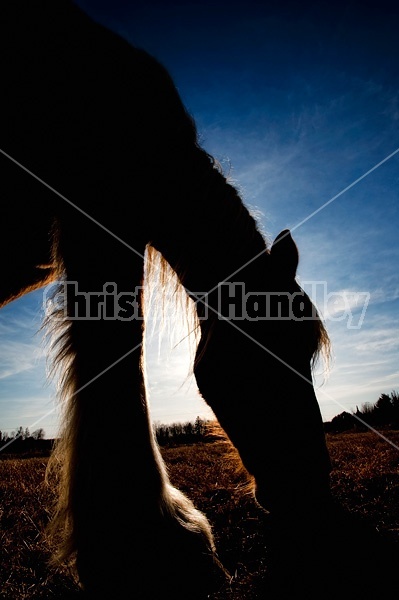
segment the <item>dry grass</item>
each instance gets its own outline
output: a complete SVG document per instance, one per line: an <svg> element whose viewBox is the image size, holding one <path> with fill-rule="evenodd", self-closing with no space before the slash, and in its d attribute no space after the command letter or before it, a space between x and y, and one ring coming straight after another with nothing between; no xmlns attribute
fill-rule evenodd
<svg viewBox="0 0 399 600"><path fill-rule="evenodd" d="M53 571L46 564L50 554L50 546L46 541L44 534L54 499L52 491L44 484L44 480L47 458L13 458L0 461L0 519L1 551L2 557L0 569L0 598L10 600L22 600L33 598L66 598L69 591L74 591L78 589L72 578L68 568Z"/></svg>
<svg viewBox="0 0 399 600"><path fill-rule="evenodd" d="M233 577L230 586L213 596L213 600L250 600L260 597L256 594L257 586L267 572L268 564L269 531L268 516L256 504L247 491L245 472L236 471L231 463L224 461L226 454L231 452L231 446L222 440L209 444L199 444L162 450L174 484L188 494L199 508L204 511L213 525L219 556ZM42 598L74 598L80 594L68 568L53 571L47 565L49 548L43 536L45 526L48 521L53 500L52 491L44 486L46 459L40 458L0 460L0 497L1 537L0 598L11 600ZM334 466L332 481L334 494L349 510L363 516L377 527L382 534L397 540L399 528L399 431L383 433L396 447L373 433L328 435L327 439Z"/></svg>
<svg viewBox="0 0 399 600"><path fill-rule="evenodd" d="M334 466L331 480L333 489L336 496L347 508L370 520L377 528L391 536L397 537L399 533L399 431L381 431L379 435L373 432L361 433L345 433L337 435L328 435L327 439Z"/></svg>

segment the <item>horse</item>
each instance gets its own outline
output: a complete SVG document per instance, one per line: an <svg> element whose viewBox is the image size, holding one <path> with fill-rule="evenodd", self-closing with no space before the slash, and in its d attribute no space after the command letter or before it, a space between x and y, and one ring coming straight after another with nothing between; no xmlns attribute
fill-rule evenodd
<svg viewBox="0 0 399 600"><path fill-rule="evenodd" d="M69 0L15 0L2 6L0 45L2 60L1 163L2 233L0 240L2 263L0 307L34 290L51 289L44 326L52 377L57 378L62 416L59 438L49 461L49 472L57 477L57 501L49 530L58 544L52 562L72 561L83 592L90 598L206 598L230 576L217 554L212 528L206 516L171 482L151 425L145 368L146 284L155 280L161 295L172 281L177 302L181 302L198 335L192 366L199 390L254 480L253 497L275 519L277 563L284 564L286 547L293 564L302 553L315 559L321 546L320 522L328 523L333 501L330 486L331 463L312 379L314 362L329 349L329 336L316 307L297 281L298 249L288 229L283 231L271 244L215 158L201 146L194 118L188 112L168 71L160 61L97 22ZM111 415L118 419L118 457L102 443ZM277 312L259 319L259 308L266 298L272 308L277 300Z"/></svg>

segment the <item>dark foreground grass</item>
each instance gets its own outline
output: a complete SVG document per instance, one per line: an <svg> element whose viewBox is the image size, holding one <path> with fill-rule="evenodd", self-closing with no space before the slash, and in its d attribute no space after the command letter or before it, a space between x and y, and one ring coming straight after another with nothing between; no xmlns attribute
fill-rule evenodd
<svg viewBox="0 0 399 600"><path fill-rule="evenodd" d="M245 487L247 480L245 473L236 470L233 463L223 460L232 450L228 442L218 441L212 443L162 449L173 483L191 497L198 508L205 512L213 526L219 557L232 575L231 583L213 595L212 600L252 600L265 598L263 583L268 575L270 555L270 538L269 517L255 502ZM3 458L0 462L0 533L1 539L0 598L10 600L45 598L63 599L80 597L79 589L68 566L58 570L50 569L47 564L50 548L43 534L49 519L51 506L54 499L52 490L43 485L47 458ZM380 531L381 535L396 543L399 535L399 431L382 432L386 440L372 432L328 435L327 439L334 467L331 478L334 494L349 511L360 516Z"/></svg>

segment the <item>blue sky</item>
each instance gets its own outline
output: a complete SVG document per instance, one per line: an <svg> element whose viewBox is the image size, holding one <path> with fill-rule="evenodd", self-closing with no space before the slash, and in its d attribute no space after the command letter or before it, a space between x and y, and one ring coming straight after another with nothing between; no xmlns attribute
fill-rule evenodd
<svg viewBox="0 0 399 600"><path fill-rule="evenodd" d="M134 2L80 0L79 4L96 19L156 56L169 70L189 111L195 117L203 147L217 158L239 188L244 202L256 216L269 241L284 228L291 228L300 251L299 280L315 300L324 315L333 346L333 360L327 381L317 369L315 376L316 392L324 420L377 400L380 394L399 389L399 235L399 87L398 39L399 10L389 3L351 2L260 2L232 3ZM57 421L54 385L46 381L45 359L38 330L42 313L42 292L36 292L0 310L0 429L10 431L19 427L44 428L49 438L56 433ZM165 423L212 416L188 374L189 356L183 343L173 348L180 335L175 333L173 340L163 339L160 356L156 337L150 342L148 354L149 395L153 421Z"/></svg>

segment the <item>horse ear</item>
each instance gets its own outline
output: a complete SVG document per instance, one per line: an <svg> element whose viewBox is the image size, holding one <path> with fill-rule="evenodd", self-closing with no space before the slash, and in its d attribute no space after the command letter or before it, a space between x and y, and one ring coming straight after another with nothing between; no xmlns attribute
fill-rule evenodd
<svg viewBox="0 0 399 600"><path fill-rule="evenodd" d="M286 229L278 234L273 243L270 251L273 262L277 267L279 272L283 274L287 274L290 278L295 278L299 260L299 254L297 246L291 235L290 230Z"/></svg>

